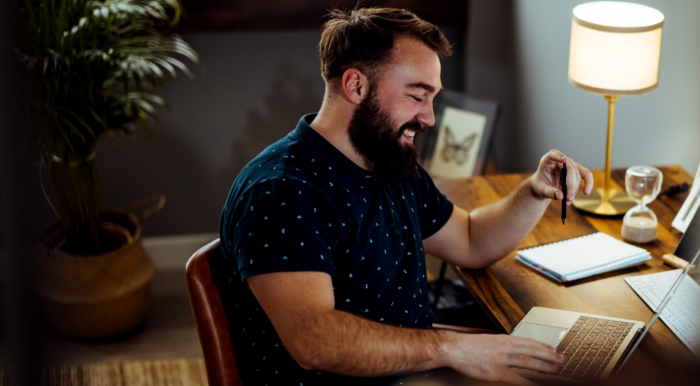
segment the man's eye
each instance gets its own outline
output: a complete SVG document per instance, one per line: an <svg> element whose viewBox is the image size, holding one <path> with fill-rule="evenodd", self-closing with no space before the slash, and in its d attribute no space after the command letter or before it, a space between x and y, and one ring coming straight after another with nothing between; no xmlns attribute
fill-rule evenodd
<svg viewBox="0 0 700 386"><path fill-rule="evenodd" d="M410 96L418 102L422 102L422 99L418 97L412 95Z"/></svg>

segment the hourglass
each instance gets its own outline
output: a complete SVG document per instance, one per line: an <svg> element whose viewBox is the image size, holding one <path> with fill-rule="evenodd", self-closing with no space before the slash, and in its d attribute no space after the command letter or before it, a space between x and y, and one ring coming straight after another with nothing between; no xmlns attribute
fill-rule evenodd
<svg viewBox="0 0 700 386"><path fill-rule="evenodd" d="M634 166L627 169L625 178L626 186L626 190L629 196L636 201L638 205L629 210L625 215L623 219L622 232L622 236L625 240L638 243L643 243L650 242L656 239L658 223L657 217L652 210L647 207L658 195L662 186L663 174L657 169L650 166Z"/></svg>

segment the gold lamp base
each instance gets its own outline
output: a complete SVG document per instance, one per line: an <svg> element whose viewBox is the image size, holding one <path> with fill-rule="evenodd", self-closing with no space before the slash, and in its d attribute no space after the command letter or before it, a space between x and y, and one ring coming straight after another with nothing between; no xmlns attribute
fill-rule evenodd
<svg viewBox="0 0 700 386"><path fill-rule="evenodd" d="M572 205L578 210L587 214L601 217L614 218L622 218L628 210L638 204L623 191L617 189L611 188L609 192L609 198L608 202L604 202L603 198L604 194L604 188L597 188L592 191L590 195L586 196L582 191L579 191L574 200Z"/></svg>

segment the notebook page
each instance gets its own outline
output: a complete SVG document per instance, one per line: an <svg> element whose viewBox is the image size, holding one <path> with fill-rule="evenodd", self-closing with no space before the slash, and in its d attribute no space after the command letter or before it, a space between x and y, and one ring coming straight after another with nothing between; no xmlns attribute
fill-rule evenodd
<svg viewBox="0 0 700 386"><path fill-rule="evenodd" d="M624 261L634 256L640 256L649 252L644 249L622 242L604 233L599 232L593 234L519 251L517 253L532 262L548 269L564 277L572 275L578 272L605 266L610 266L617 261Z"/></svg>
<svg viewBox="0 0 700 386"><path fill-rule="evenodd" d="M651 260L651 256L648 252L643 254L634 256L630 258L614 262L604 266L600 266L594 269L585 270L574 273L563 279L571 281L605 272L637 265L644 263L646 261Z"/></svg>

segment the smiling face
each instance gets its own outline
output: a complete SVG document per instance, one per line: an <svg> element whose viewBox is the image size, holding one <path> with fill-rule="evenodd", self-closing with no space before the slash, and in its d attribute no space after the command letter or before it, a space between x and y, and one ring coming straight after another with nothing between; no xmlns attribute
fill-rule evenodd
<svg viewBox="0 0 700 386"><path fill-rule="evenodd" d="M419 175L417 167L417 152L413 144L415 134L424 132L428 127L434 125L433 99L442 89L440 78L440 63L437 53L418 40L407 38L400 38L395 42L392 59L380 73L380 80L371 82L369 93L356 109L349 126L350 138L356 150L375 164L374 172L383 177L403 181L415 180Z"/></svg>

